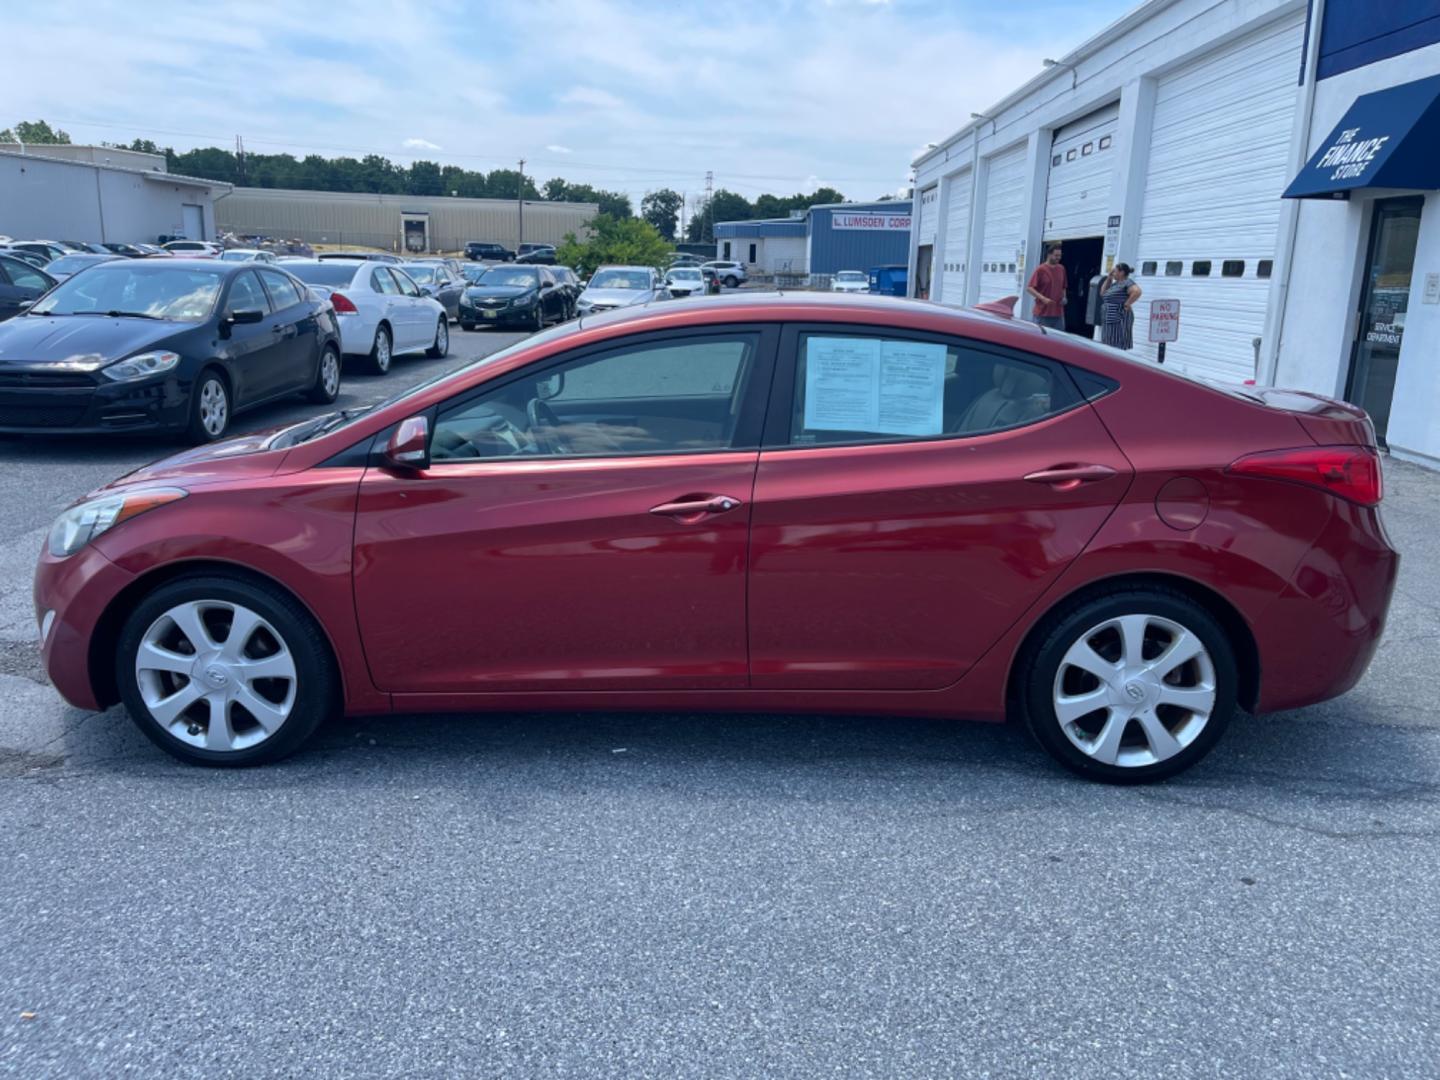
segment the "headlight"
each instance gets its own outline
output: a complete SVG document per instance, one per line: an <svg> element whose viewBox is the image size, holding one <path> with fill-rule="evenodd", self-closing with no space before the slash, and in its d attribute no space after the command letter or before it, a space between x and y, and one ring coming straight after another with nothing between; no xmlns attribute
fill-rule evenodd
<svg viewBox="0 0 1440 1080"><path fill-rule="evenodd" d="M92 540L122 522L150 510L185 497L187 493L179 488L151 488L101 496L81 503L67 510L58 517L49 534L48 547L52 557L61 558L71 556Z"/></svg>
<svg viewBox="0 0 1440 1080"><path fill-rule="evenodd" d="M134 381L169 371L175 368L180 360L179 354L166 351L157 351L137 355L102 369L102 374L115 381Z"/></svg>

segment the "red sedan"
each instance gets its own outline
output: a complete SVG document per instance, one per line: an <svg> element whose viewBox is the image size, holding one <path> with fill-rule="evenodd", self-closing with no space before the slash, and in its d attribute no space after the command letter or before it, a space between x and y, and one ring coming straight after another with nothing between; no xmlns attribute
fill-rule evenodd
<svg viewBox="0 0 1440 1080"><path fill-rule="evenodd" d="M251 764L294 752L327 715L441 710L640 709L780 710L1020 719L1065 767L1111 782L1157 779L1192 765L1219 740L1236 709L1285 710L1342 694L1364 673L1381 633L1399 561L1380 523L1381 475L1371 424L1354 406L1308 394L1203 385L1083 340L1000 318L881 298L806 294L658 304L560 326L358 415L339 414L181 454L93 493L58 519L38 566L34 593L48 674L69 703L93 710L122 700L147 736L181 759L215 765Z"/></svg>

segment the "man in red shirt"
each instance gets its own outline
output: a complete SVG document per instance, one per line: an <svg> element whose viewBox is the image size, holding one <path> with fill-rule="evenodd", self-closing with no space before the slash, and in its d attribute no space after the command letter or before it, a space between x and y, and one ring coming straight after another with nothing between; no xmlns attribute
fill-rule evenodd
<svg viewBox="0 0 1440 1080"><path fill-rule="evenodd" d="M1047 247L1045 261L1035 268L1027 287L1027 291L1034 301L1032 317L1034 322L1049 329L1064 330L1064 304L1067 286L1066 269L1061 265L1062 247L1058 242Z"/></svg>

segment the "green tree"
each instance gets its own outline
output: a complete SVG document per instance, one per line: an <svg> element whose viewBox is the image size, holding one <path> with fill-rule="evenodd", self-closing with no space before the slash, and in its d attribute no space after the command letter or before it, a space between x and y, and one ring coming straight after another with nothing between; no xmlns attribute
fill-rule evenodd
<svg viewBox="0 0 1440 1080"><path fill-rule="evenodd" d="M486 193L487 197L515 199L520 197L520 185L521 175L517 170L499 169L490 173L486 179ZM524 189L523 198L531 200L539 200L541 196L532 179L526 175L524 179Z"/></svg>
<svg viewBox="0 0 1440 1080"><path fill-rule="evenodd" d="M633 217L615 217L601 212L588 223L589 238L581 241L574 232L567 234L557 251L557 261L565 266L579 267L582 275L587 277L601 265L614 264L661 267L674 249L649 222Z"/></svg>
<svg viewBox="0 0 1440 1080"><path fill-rule="evenodd" d="M35 144L70 144L71 139L68 133L58 129L54 129L44 120L17 122L14 127L0 130L0 142L21 142L28 145Z"/></svg>
<svg viewBox="0 0 1440 1080"><path fill-rule="evenodd" d="M446 193L440 166L434 161L415 161L409 167L406 180L406 194L418 196L438 196Z"/></svg>
<svg viewBox="0 0 1440 1080"><path fill-rule="evenodd" d="M665 239L673 242L676 237L679 213L683 205L683 197L678 193L666 187L646 194L641 203L641 217L658 231Z"/></svg>
<svg viewBox="0 0 1440 1080"><path fill-rule="evenodd" d="M565 201L597 204L600 213L619 218L634 216L629 196L623 193L594 188L587 184L572 184L558 177L546 181L543 190L546 201Z"/></svg>

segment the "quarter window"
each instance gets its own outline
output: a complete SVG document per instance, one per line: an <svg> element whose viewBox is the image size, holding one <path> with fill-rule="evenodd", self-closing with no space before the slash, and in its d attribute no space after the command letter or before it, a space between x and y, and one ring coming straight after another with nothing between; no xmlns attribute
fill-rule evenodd
<svg viewBox="0 0 1440 1080"><path fill-rule="evenodd" d="M398 295L400 290L394 279L387 270L380 268L371 273L371 286L374 292L391 295Z"/></svg>
<svg viewBox="0 0 1440 1080"><path fill-rule="evenodd" d="M921 440L982 434L1028 424L1071 407L1078 399L1072 384L1048 364L956 342L948 343L876 336L806 334L801 337L796 366L790 434L791 445Z"/></svg>
<svg viewBox="0 0 1440 1080"><path fill-rule="evenodd" d="M594 457L723 450L732 447L757 355L759 335L745 333L639 345L573 361L522 377L440 412L431 446L435 462L533 457Z"/></svg>

